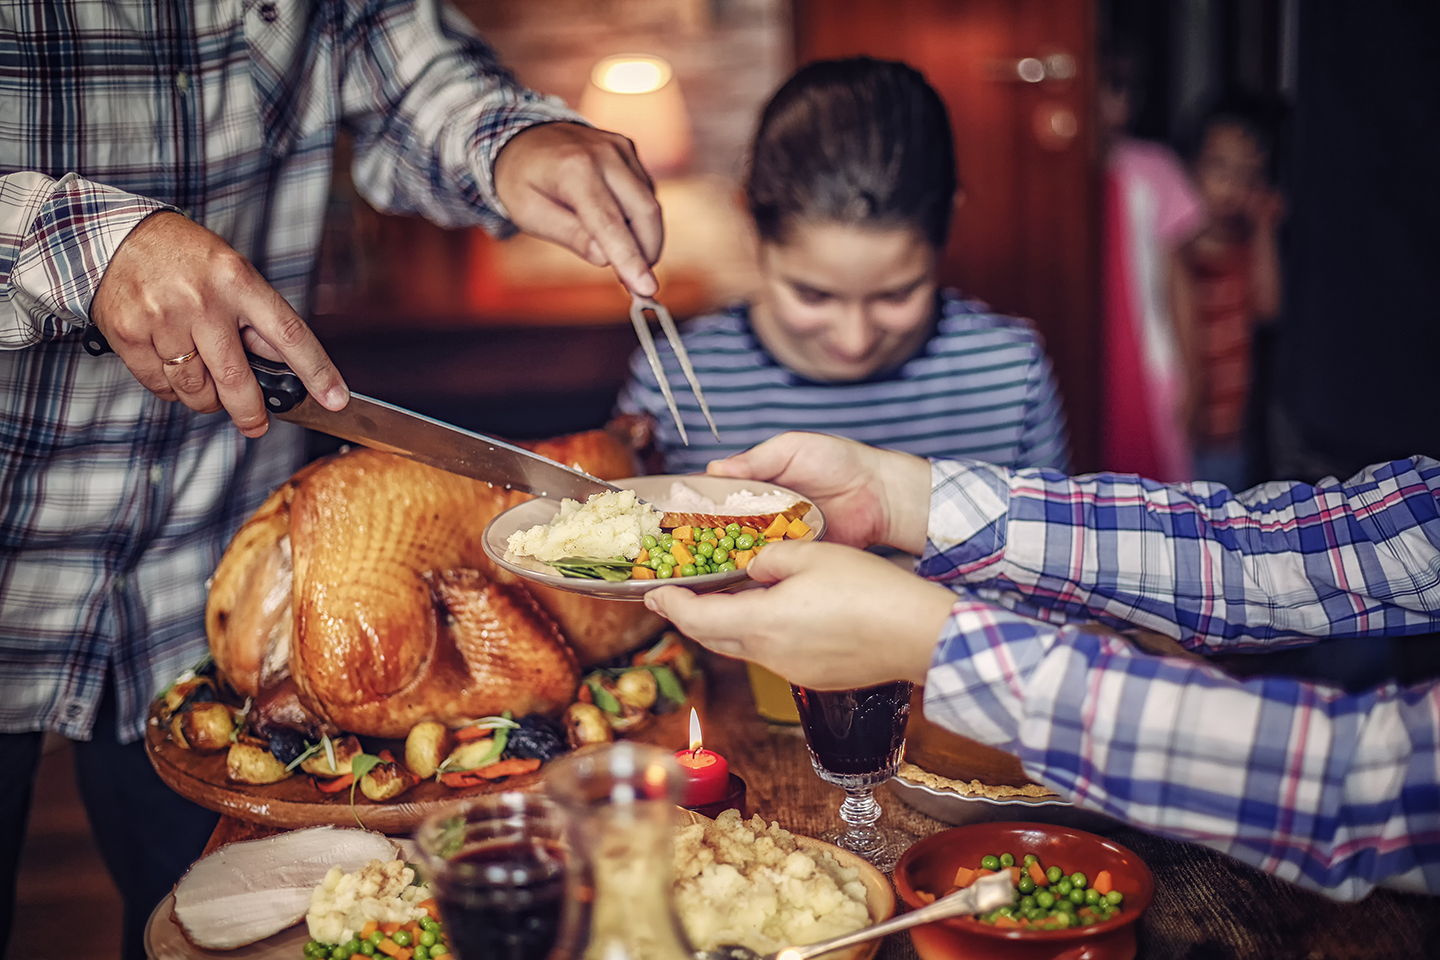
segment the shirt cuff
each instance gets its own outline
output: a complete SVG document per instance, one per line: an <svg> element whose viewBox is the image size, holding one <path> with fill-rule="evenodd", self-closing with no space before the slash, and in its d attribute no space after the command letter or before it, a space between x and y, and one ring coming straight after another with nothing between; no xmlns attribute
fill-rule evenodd
<svg viewBox="0 0 1440 960"><path fill-rule="evenodd" d="M925 684L925 718L951 731L989 745L1014 750L1018 745L1025 708L1025 685L1058 639L1057 627L1034 621L977 599L966 592L959 595L937 643Z"/></svg>
<svg viewBox="0 0 1440 960"><path fill-rule="evenodd" d="M34 216L25 227L11 280L12 296L18 312L28 317L34 343L67 332L66 328L82 326L89 321L92 300L115 252L136 225L155 212L176 209L166 204L84 179L72 173L52 182L37 173L32 195L38 199Z"/></svg>
<svg viewBox="0 0 1440 960"><path fill-rule="evenodd" d="M593 126L556 96L545 96L526 90L516 90L513 101L484 114L472 140L471 154L475 159L476 188L483 211L482 224L487 231L502 239L513 235L519 230L511 221L508 212L495 191L494 166L502 149L518 134L532 127L550 123L572 123L584 126Z"/></svg>
<svg viewBox="0 0 1440 960"><path fill-rule="evenodd" d="M1000 561L1005 549L1010 496L1010 470L974 461L931 459L932 487L926 545L916 569L920 575L934 580L973 579L977 573Z"/></svg>

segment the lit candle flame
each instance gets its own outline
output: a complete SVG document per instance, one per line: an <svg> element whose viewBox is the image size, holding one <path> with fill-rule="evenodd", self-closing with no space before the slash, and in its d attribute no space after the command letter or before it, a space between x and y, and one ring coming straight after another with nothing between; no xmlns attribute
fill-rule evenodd
<svg viewBox="0 0 1440 960"><path fill-rule="evenodd" d="M696 708L692 706L689 725L690 737L690 749L693 755L703 748L703 741L701 728Z"/></svg>

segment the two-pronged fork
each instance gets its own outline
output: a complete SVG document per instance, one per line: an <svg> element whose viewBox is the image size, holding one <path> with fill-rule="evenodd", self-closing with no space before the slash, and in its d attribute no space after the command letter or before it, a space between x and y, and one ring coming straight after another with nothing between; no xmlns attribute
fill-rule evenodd
<svg viewBox="0 0 1440 960"><path fill-rule="evenodd" d="M719 440L720 436L701 387L672 317L667 309L654 299L633 294L630 316L640 342L684 443L689 444L687 432L675 402L649 328L646 311L653 313L678 359L687 380L714 437Z"/></svg>

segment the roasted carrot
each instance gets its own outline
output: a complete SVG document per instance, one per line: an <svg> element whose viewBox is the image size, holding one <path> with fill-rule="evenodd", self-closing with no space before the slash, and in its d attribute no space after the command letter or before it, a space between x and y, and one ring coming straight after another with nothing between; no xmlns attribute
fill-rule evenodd
<svg viewBox="0 0 1440 960"><path fill-rule="evenodd" d="M1029 874L1037 887L1049 885L1049 881L1037 860L1031 863L1028 869Z"/></svg>
<svg viewBox="0 0 1440 960"><path fill-rule="evenodd" d="M378 755L382 760L388 763L395 763L397 762L389 749L382 749Z"/></svg>
<svg viewBox="0 0 1440 960"><path fill-rule="evenodd" d="M367 940L378 928L378 922L371 920L365 923L360 933L360 939Z"/></svg>
<svg viewBox="0 0 1440 960"><path fill-rule="evenodd" d="M484 778L473 776L473 771L464 771L462 772L449 772L440 774L439 779L445 786L458 789L476 786L484 782Z"/></svg>
<svg viewBox="0 0 1440 960"><path fill-rule="evenodd" d="M1113 888L1113 880L1109 870L1101 870L1095 876L1092 886L1101 896L1108 894Z"/></svg>
<svg viewBox="0 0 1440 960"><path fill-rule="evenodd" d="M315 782L316 787L321 791L328 794L337 793L351 786L355 779L353 774L346 774L340 777L328 780L321 780L317 778Z"/></svg>
<svg viewBox="0 0 1440 960"><path fill-rule="evenodd" d="M541 762L539 758L514 758L496 762L469 772L486 779L496 779L531 772L540 768Z"/></svg>
<svg viewBox="0 0 1440 960"><path fill-rule="evenodd" d="M969 886L976 878L976 871L967 867L962 866L958 868L954 878L954 885L959 888L964 888Z"/></svg>
<svg viewBox="0 0 1440 960"><path fill-rule="evenodd" d="M493 731L472 725L459 728L453 732L455 740L462 742L466 742L489 737L493 735ZM580 690L589 690L583 684Z"/></svg>
<svg viewBox="0 0 1440 960"><path fill-rule="evenodd" d="M589 704L593 704L593 695L588 685L582 683L579 688L576 695L577 701Z"/></svg>

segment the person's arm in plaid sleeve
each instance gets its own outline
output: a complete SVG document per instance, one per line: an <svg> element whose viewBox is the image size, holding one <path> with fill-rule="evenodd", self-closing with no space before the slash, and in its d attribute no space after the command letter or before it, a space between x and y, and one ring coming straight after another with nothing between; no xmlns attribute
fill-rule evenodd
<svg viewBox="0 0 1440 960"><path fill-rule="evenodd" d="M944 627L926 679L925 716L945 728L1017 754L1028 774L1074 801L1154 832L1214 847L1265 871L1341 899L1360 899L1378 882L1440 893L1440 775L1440 683L1401 690L1392 683L1359 695L1289 678L1236 679L1200 661L1149 656L1121 638L1031 621L962 594Z"/></svg>
<svg viewBox="0 0 1440 960"><path fill-rule="evenodd" d="M0 176L0 349L21 349L83 327L89 320L92 300L113 254L133 228L153 212L168 209L165 204L71 175L56 179L37 172L24 171Z"/></svg>
<svg viewBox="0 0 1440 960"><path fill-rule="evenodd" d="M658 289L649 267L659 256L663 233L652 184L626 138L590 128L573 111L517 84L459 12L436 0L373 0L347 8L347 36L356 36L346 58L342 82L343 116L357 132L353 173L358 190L377 208L394 212L416 212L443 226L480 225L501 235L520 230L559 243L597 265L611 264L629 287L645 296Z"/></svg>
<svg viewBox="0 0 1440 960"><path fill-rule="evenodd" d="M1071 478L1044 471L1013 471L978 463L937 461L932 467L931 513L927 547L917 571L930 578L1025 595L1034 603L1068 615L1137 625L1211 647L1332 636L1390 635L1440 630L1440 462L1419 458L1374 466L1347 482L1269 484L1238 497L1215 485L1169 486L1118 474Z"/></svg>

